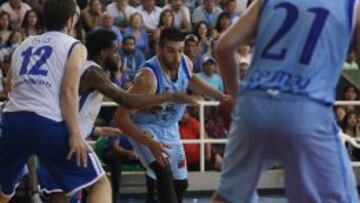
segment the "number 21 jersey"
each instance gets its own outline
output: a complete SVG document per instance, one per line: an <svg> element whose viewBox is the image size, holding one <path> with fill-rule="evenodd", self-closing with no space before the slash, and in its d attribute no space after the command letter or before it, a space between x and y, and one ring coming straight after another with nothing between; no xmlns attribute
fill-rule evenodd
<svg viewBox="0 0 360 203"><path fill-rule="evenodd" d="M16 48L11 59L11 67L12 89L9 95L9 101L5 107L5 112L15 112L22 111L33 112L41 116L57 121L62 121L60 106L60 94L61 84L67 60L71 51L75 44L79 43L77 40L61 32L47 32L41 35L29 37Z"/></svg>
<svg viewBox="0 0 360 203"><path fill-rule="evenodd" d="M248 74L241 83L240 88L240 94L250 90L276 90L273 92L284 92L301 95L324 103L331 104L335 99L335 89L340 76L342 66L348 51L354 28L357 2L355 0L265 0L259 14L259 19L258 23L254 57Z"/></svg>

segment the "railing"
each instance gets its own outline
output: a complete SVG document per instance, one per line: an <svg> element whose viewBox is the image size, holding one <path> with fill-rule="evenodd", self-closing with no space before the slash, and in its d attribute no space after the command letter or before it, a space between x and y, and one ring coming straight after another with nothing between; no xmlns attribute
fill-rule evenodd
<svg viewBox="0 0 360 203"><path fill-rule="evenodd" d="M226 144L227 140L228 139L205 139L205 107L216 106L220 105L218 101L199 101L199 111L200 133L200 138L198 139L192 139L182 140L183 145L184 144L200 144L200 171L203 172L205 171L205 145L208 144ZM344 142L348 142L350 144L354 147L360 149L360 139L353 138L348 135L341 133L341 136ZM334 105L345 105L343 106L349 105L360 106L360 101L336 101ZM108 107L117 106L117 104L113 102L103 102L102 106L104 107ZM353 166L356 167L360 166L360 162L352 162Z"/></svg>

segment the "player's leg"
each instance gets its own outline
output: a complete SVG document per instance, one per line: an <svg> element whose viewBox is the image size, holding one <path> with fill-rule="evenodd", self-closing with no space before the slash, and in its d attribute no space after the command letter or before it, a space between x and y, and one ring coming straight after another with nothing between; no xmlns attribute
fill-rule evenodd
<svg viewBox="0 0 360 203"><path fill-rule="evenodd" d="M3 127L2 128L2 133L0 136L0 186L0 203L8 202L14 194L16 187L23 176L27 173L26 164L27 160L30 156L33 145L37 140L33 134L29 134L32 125L34 125L34 122L31 116L27 113L4 113L2 120Z"/></svg>
<svg viewBox="0 0 360 203"><path fill-rule="evenodd" d="M282 144L287 147L282 147L282 153L284 157L285 176L287 191L287 195L290 203L317 202L356 203L358 202L355 177L348 157L345 148L338 134L338 128L331 107L311 101L307 102L302 101L291 104L291 109L287 109L287 115L295 115L287 120L289 128L283 133Z"/></svg>
<svg viewBox="0 0 360 203"><path fill-rule="evenodd" d="M39 147L37 154L39 158L38 178L43 191L48 193L59 192L63 192L69 196L85 188L92 186L89 191L88 202L96 202L111 203L111 189L109 181L105 177L105 173L101 166L100 162L89 146L88 161L88 167L78 167L75 155L69 160L67 160L67 154L69 153L68 134L67 128L64 122L58 123L54 122L49 125L49 120L43 120L44 123L42 131L43 137L41 145L46 147Z"/></svg>
<svg viewBox="0 0 360 203"><path fill-rule="evenodd" d="M173 182L176 195L179 203L181 203L183 199L183 197L188 187L188 183L187 176L188 178L188 173L186 165L186 161L185 152L182 144L180 145L173 145L171 149L168 150L170 154L170 157L171 169L173 173L173 177L174 181Z"/></svg>
<svg viewBox="0 0 360 203"><path fill-rule="evenodd" d="M238 101L234 111L232 124L228 135L229 139L226 146L224 158L218 190L213 197L212 202L253 203L258 202L258 197L256 193L256 188L259 177L261 173L266 167L266 163L270 158L271 154L266 147L269 143L270 136L267 136L269 132L267 130L268 126L264 125L264 113L263 108L258 99L247 96L242 96Z"/></svg>

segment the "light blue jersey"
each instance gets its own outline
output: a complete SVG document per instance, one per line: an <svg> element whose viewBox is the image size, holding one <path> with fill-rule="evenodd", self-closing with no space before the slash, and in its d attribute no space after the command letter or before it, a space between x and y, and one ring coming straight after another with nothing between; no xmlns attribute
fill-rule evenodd
<svg viewBox="0 0 360 203"><path fill-rule="evenodd" d="M272 89L295 94L304 95L312 99L327 103L333 103L335 99L335 89L339 79L343 63L348 50L354 28L354 8L355 0L300 0L265 0L260 14L255 45L255 51L253 63L251 65L249 73L241 84L240 92L243 93L249 90L263 90Z"/></svg>
<svg viewBox="0 0 360 203"><path fill-rule="evenodd" d="M177 92L186 92L190 77L190 73L185 60L184 56L182 57L178 73L178 77L174 80L170 79L164 72L160 66L158 58L156 56L145 62L145 63L140 70L144 68L149 68L153 72L156 77L157 83L157 88L156 93L159 94L164 92L168 92L172 93ZM135 113L132 117L133 121L138 125L149 124L153 124L163 128L171 127L177 124L181 118L186 108L186 104L178 104L167 102L160 105L158 109L154 112L141 112Z"/></svg>

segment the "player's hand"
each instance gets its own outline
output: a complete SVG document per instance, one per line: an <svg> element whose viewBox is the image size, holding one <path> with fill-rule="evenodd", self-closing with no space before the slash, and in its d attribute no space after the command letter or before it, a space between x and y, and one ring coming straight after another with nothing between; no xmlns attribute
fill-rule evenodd
<svg viewBox="0 0 360 203"><path fill-rule="evenodd" d="M94 135L99 136L107 136L111 137L112 136L116 136L120 134L124 134L123 133L120 129L111 127L96 127L94 131Z"/></svg>
<svg viewBox="0 0 360 203"><path fill-rule="evenodd" d="M69 146L70 144L70 151L67 157L68 160L70 160L74 154L76 156L77 166L80 167L84 167L86 168L88 164L88 162L87 158L89 150L88 147L85 142L80 136L81 135L75 135L70 137Z"/></svg>
<svg viewBox="0 0 360 203"><path fill-rule="evenodd" d="M170 146L165 144L154 141L153 140L149 146L150 149L157 162L162 166L165 167L169 162L168 160L170 156L165 149L166 148L170 148Z"/></svg>
<svg viewBox="0 0 360 203"><path fill-rule="evenodd" d="M186 94L187 93L178 92L177 93L173 93L169 95L170 97L170 101L176 103L183 103L188 104L194 106L198 106L199 104L193 97Z"/></svg>

